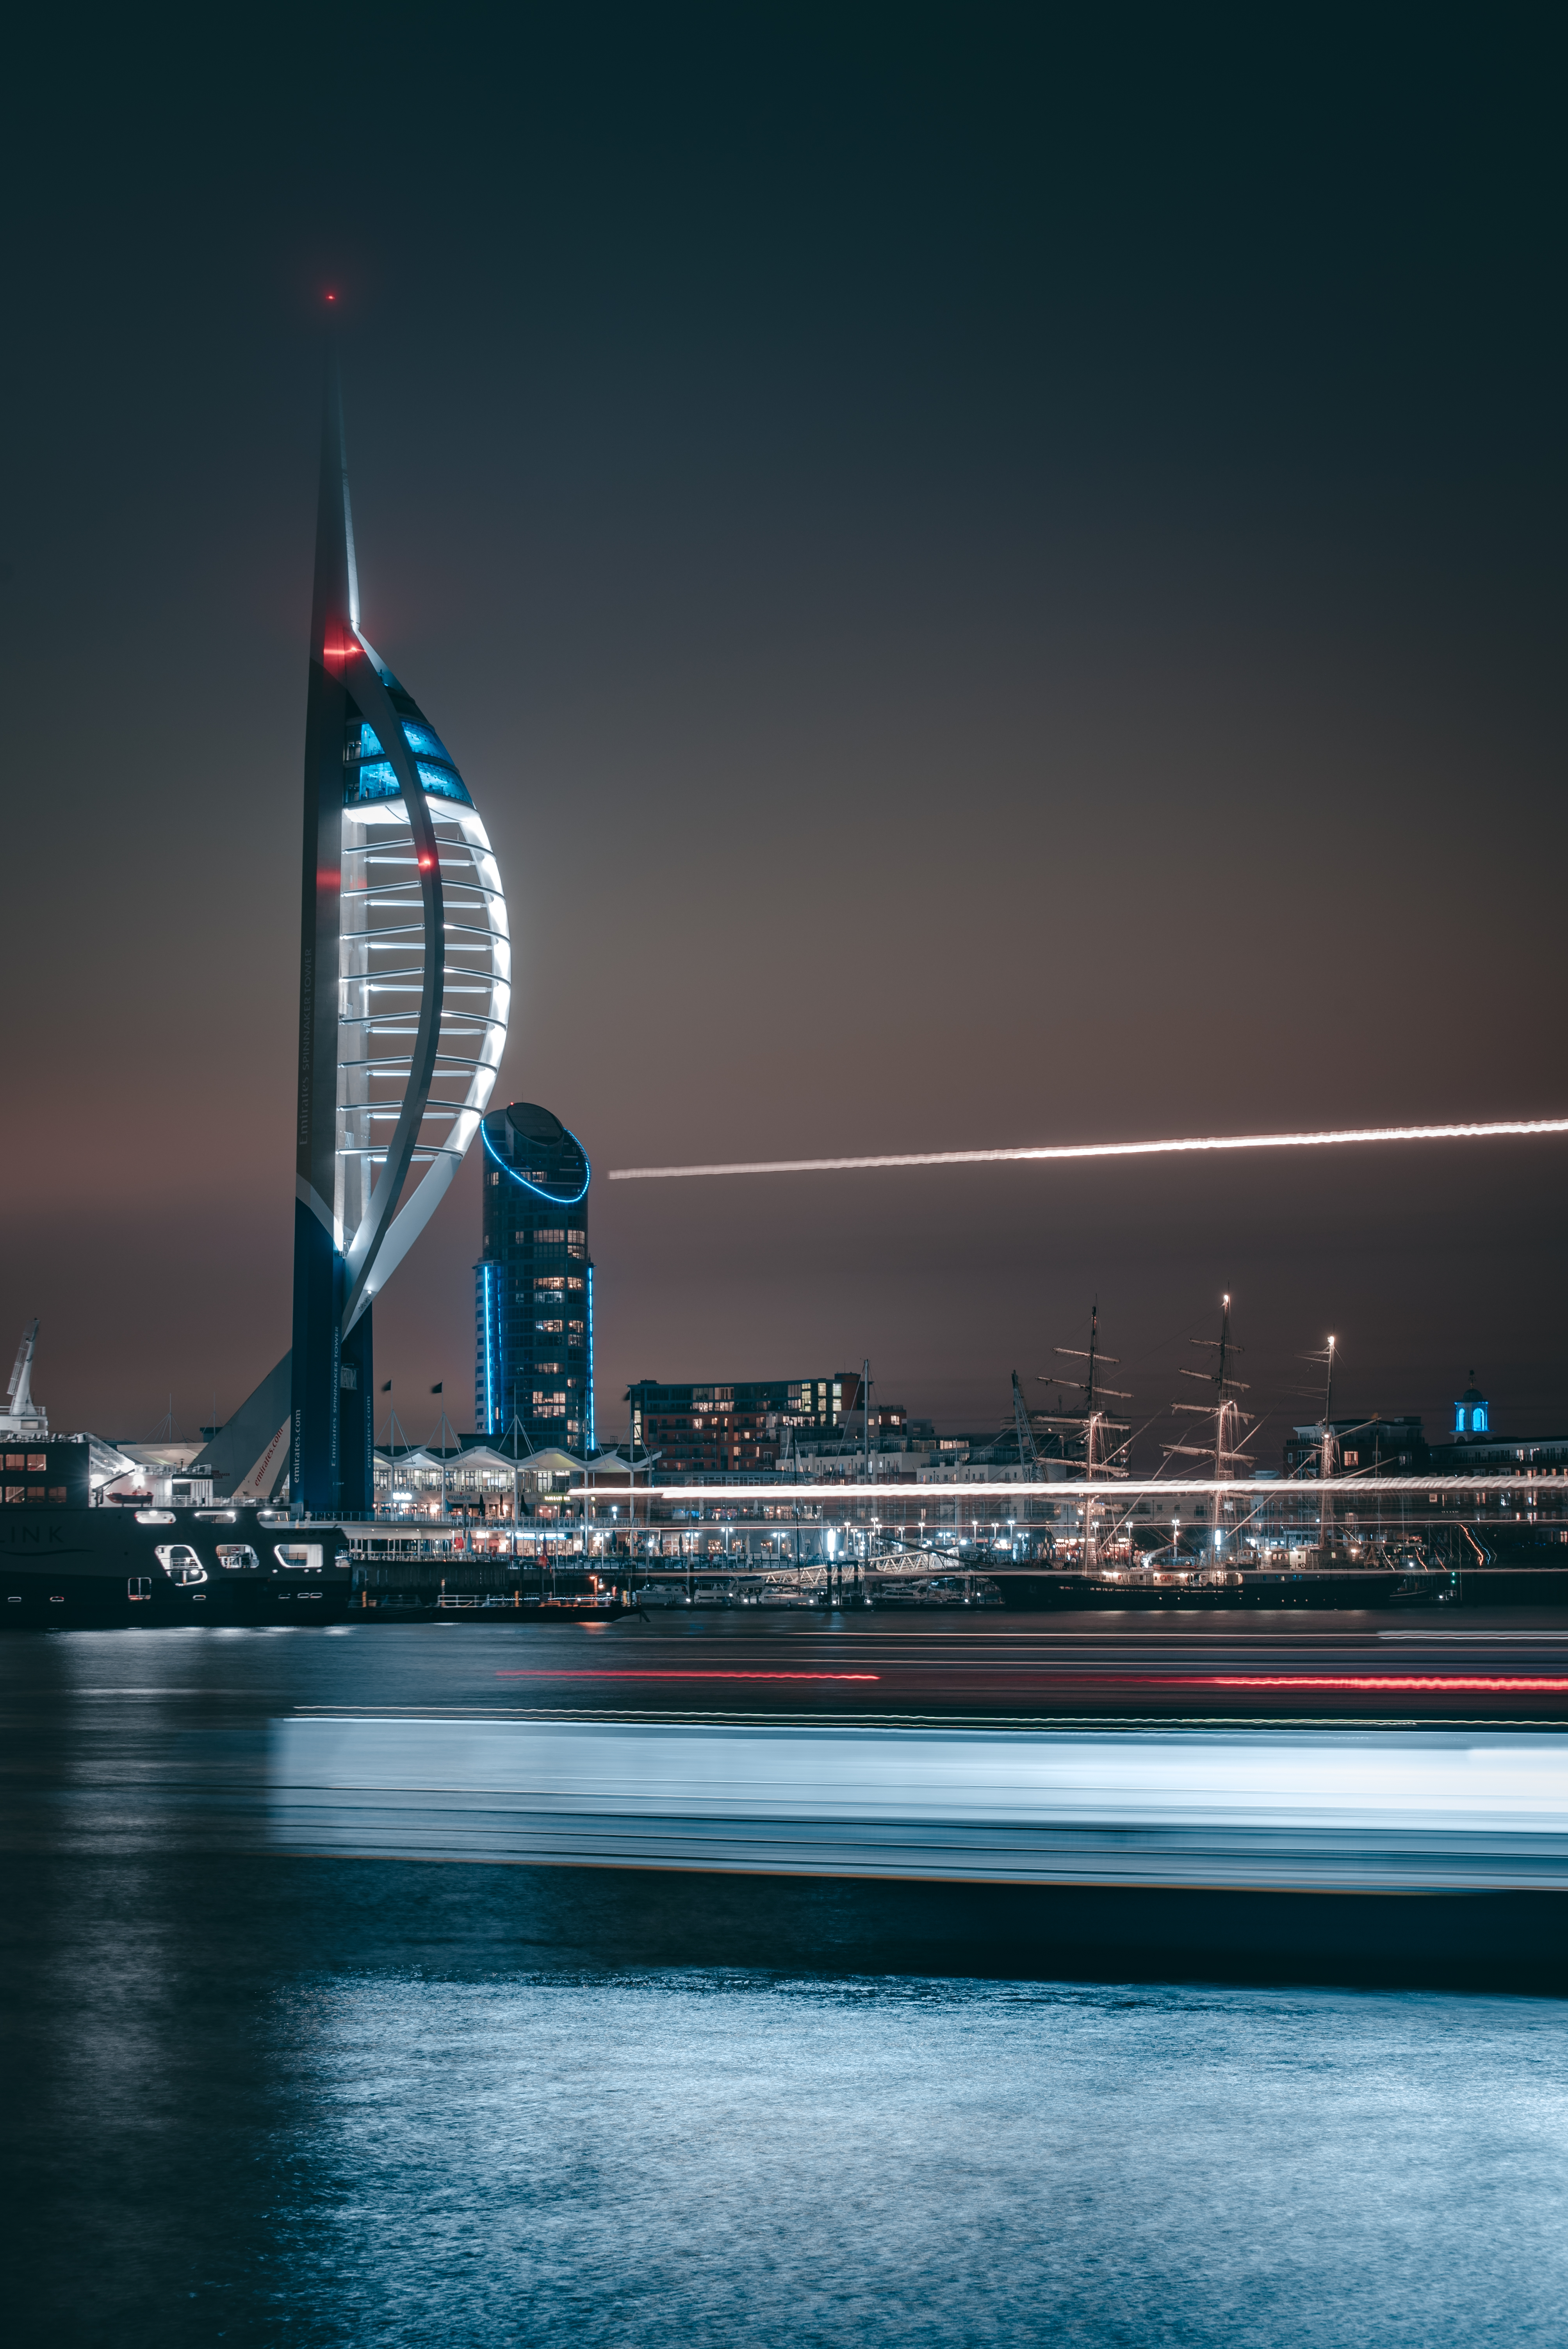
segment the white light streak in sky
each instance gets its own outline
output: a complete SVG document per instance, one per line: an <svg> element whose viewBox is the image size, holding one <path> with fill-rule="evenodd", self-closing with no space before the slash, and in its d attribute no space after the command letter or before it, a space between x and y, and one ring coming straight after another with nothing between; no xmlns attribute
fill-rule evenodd
<svg viewBox="0 0 1568 2349"><path fill-rule="evenodd" d="M618 1181L879 1170L897 1168L1084 1160L1416 1142L1458 1141L1568 1134L1568 1117L1185 1138L756 1162L717 1163L608 1170L608 1180Z"/></svg>

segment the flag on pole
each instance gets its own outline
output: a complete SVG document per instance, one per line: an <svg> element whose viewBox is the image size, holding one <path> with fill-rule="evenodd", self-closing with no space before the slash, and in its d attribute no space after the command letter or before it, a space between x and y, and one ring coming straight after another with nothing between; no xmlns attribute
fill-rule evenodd
<svg viewBox="0 0 1568 2349"><path fill-rule="evenodd" d="M430 1392L434 1395L440 1395L443 1392L444 1381L439 1381L431 1387Z"/></svg>
<svg viewBox="0 0 1568 2349"><path fill-rule="evenodd" d="M390 1393L392 1391L392 1381L388 1381L384 1383L381 1389L382 1393Z"/></svg>

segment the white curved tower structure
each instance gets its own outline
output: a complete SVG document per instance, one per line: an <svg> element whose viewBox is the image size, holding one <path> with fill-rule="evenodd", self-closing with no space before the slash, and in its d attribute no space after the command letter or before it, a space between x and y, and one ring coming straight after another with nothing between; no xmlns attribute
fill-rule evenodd
<svg viewBox="0 0 1568 2349"><path fill-rule="evenodd" d="M362 629L337 376L332 371L324 427L307 701L303 854L293 1343L287 1375L286 1458L294 1505L311 1514L356 1514L371 1508L374 1392L371 1312L374 1298L430 1217L484 1117L504 1044L511 997L510 936L499 870L484 826L450 752ZM227 1464L236 1481L281 1474L285 1447L277 1442L283 1365L243 1409ZM256 1438L271 1465L242 1465L243 1452Z"/></svg>

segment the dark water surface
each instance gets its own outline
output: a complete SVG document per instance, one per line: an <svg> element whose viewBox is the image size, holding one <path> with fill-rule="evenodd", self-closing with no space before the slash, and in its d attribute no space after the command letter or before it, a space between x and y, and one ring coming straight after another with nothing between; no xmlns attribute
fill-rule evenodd
<svg viewBox="0 0 1568 2349"><path fill-rule="evenodd" d="M741 2344L1429 2344L1562 2341L1568 2298L1568 2069L1563 2009L1547 1999L1291 1985L1287 1928L1275 1937L1273 1985L1160 1981L1191 1969L1150 1902L1126 1912L1120 1981L1053 1979L1065 1942L1049 1903L987 1902L961 1889L763 1882L279 1857L229 1797L253 1766L257 1725L295 1702L387 1702L390 1682L437 1696L494 1666L440 1631L347 1635L72 1635L0 1647L5 1703L5 2036L10 2338L67 2343L193 2342ZM229 1794L200 1782L219 1740L232 1756Z"/></svg>

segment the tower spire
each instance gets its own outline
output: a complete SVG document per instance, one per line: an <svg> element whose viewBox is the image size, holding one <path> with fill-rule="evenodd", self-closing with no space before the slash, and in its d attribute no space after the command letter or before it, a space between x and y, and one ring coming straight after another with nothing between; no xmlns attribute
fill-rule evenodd
<svg viewBox="0 0 1568 2349"><path fill-rule="evenodd" d="M341 374L335 326L329 327L323 408L311 638L313 660L325 659L340 674L359 626L359 603L344 426Z"/></svg>
<svg viewBox="0 0 1568 2349"><path fill-rule="evenodd" d="M355 671L366 667L356 632L356 595L344 442L342 396L335 338L329 327L324 401L307 692L302 864L300 991L291 1416L291 1497L295 1505L324 1515L337 1507L342 1485L340 1407L342 1248L336 1197L340 943L345 749L356 709L350 691Z"/></svg>

